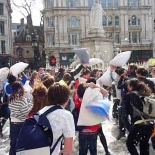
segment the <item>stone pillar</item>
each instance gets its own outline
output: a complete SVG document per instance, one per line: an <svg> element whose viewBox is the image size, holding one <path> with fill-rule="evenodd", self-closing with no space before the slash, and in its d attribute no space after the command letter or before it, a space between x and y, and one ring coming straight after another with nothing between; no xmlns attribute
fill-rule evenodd
<svg viewBox="0 0 155 155"><path fill-rule="evenodd" d="M58 6L57 5L57 0L54 0L54 7Z"/></svg>
<svg viewBox="0 0 155 155"><path fill-rule="evenodd" d="M83 7L84 5L84 0L80 0L80 6Z"/></svg>
<svg viewBox="0 0 155 155"><path fill-rule="evenodd" d="M64 42L67 43L68 43L68 38L67 27L68 29L67 24L67 18L65 14L64 17L64 28L63 26L64 32Z"/></svg>
<svg viewBox="0 0 155 155"><path fill-rule="evenodd" d="M121 43L125 38L124 39L125 29L125 17L123 16L125 16L122 12L120 18L121 24L120 22L121 26L121 35L120 33L121 37Z"/></svg>
<svg viewBox="0 0 155 155"><path fill-rule="evenodd" d="M58 21L58 16L55 16L55 42L58 42L58 27L59 29L58 24L59 24Z"/></svg>
<svg viewBox="0 0 155 155"><path fill-rule="evenodd" d="M141 19L142 31L142 35L141 33L142 40L145 39L145 16L146 15L142 14Z"/></svg>
<svg viewBox="0 0 155 155"><path fill-rule="evenodd" d="M81 37L84 38L85 36L85 27L84 14L81 15L81 21L80 19L81 23L80 22L81 25Z"/></svg>
<svg viewBox="0 0 155 155"><path fill-rule="evenodd" d="M120 4L120 6L123 6L123 1L125 0L119 0Z"/></svg>
<svg viewBox="0 0 155 155"><path fill-rule="evenodd" d="M149 19L149 15L147 13L146 18L146 39L149 39L150 31Z"/></svg>
<svg viewBox="0 0 155 155"><path fill-rule="evenodd" d="M141 6L144 6L144 0L141 0Z"/></svg>
<svg viewBox="0 0 155 155"><path fill-rule="evenodd" d="M128 0L124 0L124 6L128 6Z"/></svg>

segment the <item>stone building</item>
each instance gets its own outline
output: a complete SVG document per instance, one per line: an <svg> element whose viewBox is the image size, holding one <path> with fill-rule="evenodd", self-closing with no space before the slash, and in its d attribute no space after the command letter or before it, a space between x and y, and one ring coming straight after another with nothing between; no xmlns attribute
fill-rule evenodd
<svg viewBox="0 0 155 155"><path fill-rule="evenodd" d="M101 48L100 53L103 57L104 61L112 59L118 52L122 52L124 51L131 50L132 54L130 62L144 62L155 55L155 4L155 0L98 0L106 14L103 14L102 23L103 27L107 39L111 40L113 48L113 50L104 50L104 48ZM94 3L94 0L44 0L44 8L43 12L44 22L45 43L46 61L47 68L49 65L49 56L54 56L57 61L57 65L69 65L73 60L74 54L72 48L84 47L81 41L85 38L90 39L88 34L90 23L90 12L92 7ZM89 50L94 50L94 54L97 49L91 49ZM89 44L85 47L89 48Z"/></svg>
<svg viewBox="0 0 155 155"><path fill-rule="evenodd" d="M12 10L11 9L10 0L0 0L0 68L3 67L8 67L12 64L13 48L12 41L11 24L11 14Z"/></svg>
<svg viewBox="0 0 155 155"><path fill-rule="evenodd" d="M28 68L35 69L35 70L39 68L40 67L44 67L43 61L44 61L42 56L43 52L44 41L43 30L43 26L34 26L30 23L27 20L27 24L24 23L24 19L22 18L20 23L12 23L12 27L13 41L14 39L13 46L13 54L14 52L13 64L17 63L18 62L25 62L29 64Z"/></svg>

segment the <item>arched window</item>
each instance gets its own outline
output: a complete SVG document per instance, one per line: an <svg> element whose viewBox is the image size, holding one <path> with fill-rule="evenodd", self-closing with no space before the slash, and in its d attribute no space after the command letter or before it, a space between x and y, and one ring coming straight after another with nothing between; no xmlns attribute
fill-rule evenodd
<svg viewBox="0 0 155 155"><path fill-rule="evenodd" d="M110 9L112 6L112 0L107 0L107 5Z"/></svg>
<svg viewBox="0 0 155 155"><path fill-rule="evenodd" d="M106 6L106 0L101 0L101 4L104 9Z"/></svg>
<svg viewBox="0 0 155 155"><path fill-rule="evenodd" d="M133 15L132 18L132 25L136 25L136 21L137 19L135 15Z"/></svg>
<svg viewBox="0 0 155 155"><path fill-rule="evenodd" d="M119 17L117 16L115 16L115 25L119 25Z"/></svg>
<svg viewBox="0 0 155 155"><path fill-rule="evenodd" d="M112 16L109 16L108 19L108 26L112 26Z"/></svg>
<svg viewBox="0 0 155 155"><path fill-rule="evenodd" d="M107 26L107 20L106 16L103 16L102 18L103 26Z"/></svg>
<svg viewBox="0 0 155 155"><path fill-rule="evenodd" d="M94 0L88 0L88 7L90 7L90 9L93 5Z"/></svg>
<svg viewBox="0 0 155 155"><path fill-rule="evenodd" d="M68 20L68 27L80 27L80 21L75 17L77 16L72 16L70 20Z"/></svg>

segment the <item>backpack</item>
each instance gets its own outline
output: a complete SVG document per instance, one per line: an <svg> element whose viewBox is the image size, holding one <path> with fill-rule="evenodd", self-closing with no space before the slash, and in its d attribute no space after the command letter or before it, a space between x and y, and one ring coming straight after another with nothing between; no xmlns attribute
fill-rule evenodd
<svg viewBox="0 0 155 155"><path fill-rule="evenodd" d="M72 112L73 117L75 126L75 131L77 131L82 132L80 131L84 130L84 126L77 126L79 116L79 112L78 108L75 107Z"/></svg>
<svg viewBox="0 0 155 155"><path fill-rule="evenodd" d="M139 111L136 107L132 105L133 109L137 111L140 115L145 117L146 118L154 118L155 120L155 99L150 96L148 97L144 97L144 99L142 99L141 95L140 97L137 91L131 91L134 93L139 96L139 97L141 100L143 104L143 112Z"/></svg>
<svg viewBox="0 0 155 155"><path fill-rule="evenodd" d="M40 155L38 154L48 155L52 154L52 153L63 136L64 135L61 135L53 146L53 148L51 148L51 147L53 143L53 134L51 126L46 116L50 113L58 109L62 109L62 107L57 105L55 106L54 106L49 109L42 114L39 115L38 113L36 114L31 118L26 119L21 129L17 140L16 147L16 155Z"/></svg>

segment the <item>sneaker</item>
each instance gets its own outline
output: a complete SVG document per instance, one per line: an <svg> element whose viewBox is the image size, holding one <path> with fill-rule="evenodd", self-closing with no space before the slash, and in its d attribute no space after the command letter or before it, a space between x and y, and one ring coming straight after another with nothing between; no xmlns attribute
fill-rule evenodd
<svg viewBox="0 0 155 155"><path fill-rule="evenodd" d="M125 137L125 133L121 132L120 132L116 139L119 140L123 137Z"/></svg>

